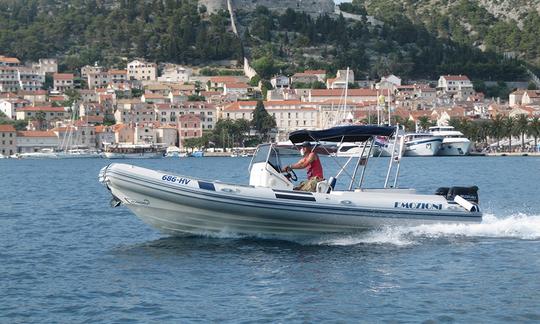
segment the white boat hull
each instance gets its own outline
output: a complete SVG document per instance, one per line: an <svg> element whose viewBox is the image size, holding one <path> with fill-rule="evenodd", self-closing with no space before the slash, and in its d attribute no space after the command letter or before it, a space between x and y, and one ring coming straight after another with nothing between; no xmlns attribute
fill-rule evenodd
<svg viewBox="0 0 540 324"><path fill-rule="evenodd" d="M112 159L156 159L164 157L162 156L164 155L160 152L142 153L124 153L108 152L104 152L103 155L105 158Z"/></svg>
<svg viewBox="0 0 540 324"><path fill-rule="evenodd" d="M449 138L445 138L437 154L437 155L442 156L460 156L469 155L470 144L471 145L470 141L466 139L458 141L455 141Z"/></svg>
<svg viewBox="0 0 540 324"><path fill-rule="evenodd" d="M58 157L59 156L55 153L51 152L52 153L46 153L37 152L33 153L19 153L15 155L16 158L25 159L57 159Z"/></svg>
<svg viewBox="0 0 540 324"><path fill-rule="evenodd" d="M318 235L328 233L348 233L388 225L415 225L432 223L480 222L481 212L470 212L440 196L415 194L408 190L374 191L352 192L312 193L210 182L179 176L123 164L112 164L100 171L100 181L109 188L113 196L145 222L166 233L177 235L188 234L201 234L215 232L226 232L253 235Z"/></svg>
<svg viewBox="0 0 540 324"><path fill-rule="evenodd" d="M412 157L426 157L433 156L437 155L439 151L443 141L442 137L438 138L431 138L423 140L417 140L409 142L406 142L403 151L403 156ZM380 156L387 157L391 156L391 144L377 145L374 156Z"/></svg>
<svg viewBox="0 0 540 324"><path fill-rule="evenodd" d="M57 158L62 159L72 159L91 158L101 158L101 155L98 153L97 152L93 153L68 153L61 152L57 153Z"/></svg>
<svg viewBox="0 0 540 324"><path fill-rule="evenodd" d="M406 143L405 146L403 156L436 156L439 151L442 144L442 139L430 139L428 140L415 142L413 143Z"/></svg>

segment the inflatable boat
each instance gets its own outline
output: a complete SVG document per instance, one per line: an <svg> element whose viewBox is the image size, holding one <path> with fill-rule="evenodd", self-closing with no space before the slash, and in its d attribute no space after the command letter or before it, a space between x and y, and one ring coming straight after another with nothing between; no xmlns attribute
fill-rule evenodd
<svg viewBox="0 0 540 324"><path fill-rule="evenodd" d="M100 171L99 180L111 192L111 206L124 205L145 222L165 233L176 235L222 232L252 235L295 235L315 235L353 232L389 225L415 225L433 223L457 223L480 222L482 218L476 187L454 187L440 188L432 194L417 193L414 189L398 187L399 165L401 158L400 149L392 150L398 154L391 156L384 184L379 188L364 188L364 178L370 154L362 151L357 158L350 157L336 175L318 183L316 192L307 192L294 190L295 173L283 173L279 151L274 144L262 144L257 149L249 166L250 176L248 185L231 184L143 168L126 164L110 164ZM395 127L373 126L344 126L318 131L299 130L291 133L289 137L294 144L309 141L317 143L322 141L339 143L369 141L363 148L371 149L375 137L382 136L392 137ZM335 183L348 181L348 189L338 190ZM355 170L348 180L343 176L348 166ZM393 145L402 145L396 136Z"/></svg>

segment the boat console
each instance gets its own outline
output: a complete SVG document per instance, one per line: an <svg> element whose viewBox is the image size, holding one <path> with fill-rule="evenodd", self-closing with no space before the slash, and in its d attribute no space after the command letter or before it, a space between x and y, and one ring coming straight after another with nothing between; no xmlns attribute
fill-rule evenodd
<svg viewBox="0 0 540 324"><path fill-rule="evenodd" d="M250 171L250 175L249 184L253 186L269 187L270 188L293 190L293 183L283 174L281 172L281 162L277 149L270 144L263 144L258 147L251 162L249 169Z"/></svg>

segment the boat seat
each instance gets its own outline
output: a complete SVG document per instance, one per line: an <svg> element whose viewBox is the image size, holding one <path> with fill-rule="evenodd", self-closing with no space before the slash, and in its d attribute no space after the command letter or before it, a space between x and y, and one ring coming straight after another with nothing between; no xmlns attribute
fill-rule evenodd
<svg viewBox="0 0 540 324"><path fill-rule="evenodd" d="M316 190L316 192L321 193L329 193L333 190L335 186L336 180L334 177L330 177L328 180L324 180L317 183Z"/></svg>

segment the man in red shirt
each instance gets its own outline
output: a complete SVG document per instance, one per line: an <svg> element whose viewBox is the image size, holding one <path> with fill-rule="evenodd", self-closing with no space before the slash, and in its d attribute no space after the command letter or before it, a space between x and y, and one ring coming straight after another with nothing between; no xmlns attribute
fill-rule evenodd
<svg viewBox="0 0 540 324"><path fill-rule="evenodd" d="M307 168L307 174L308 180L301 182L298 186L293 189L298 190L316 192L317 183L324 180L322 165L318 156L313 150L313 145L308 141L306 141L301 144L303 158L296 163L290 165L285 167L284 170L285 172L293 169L302 169Z"/></svg>

